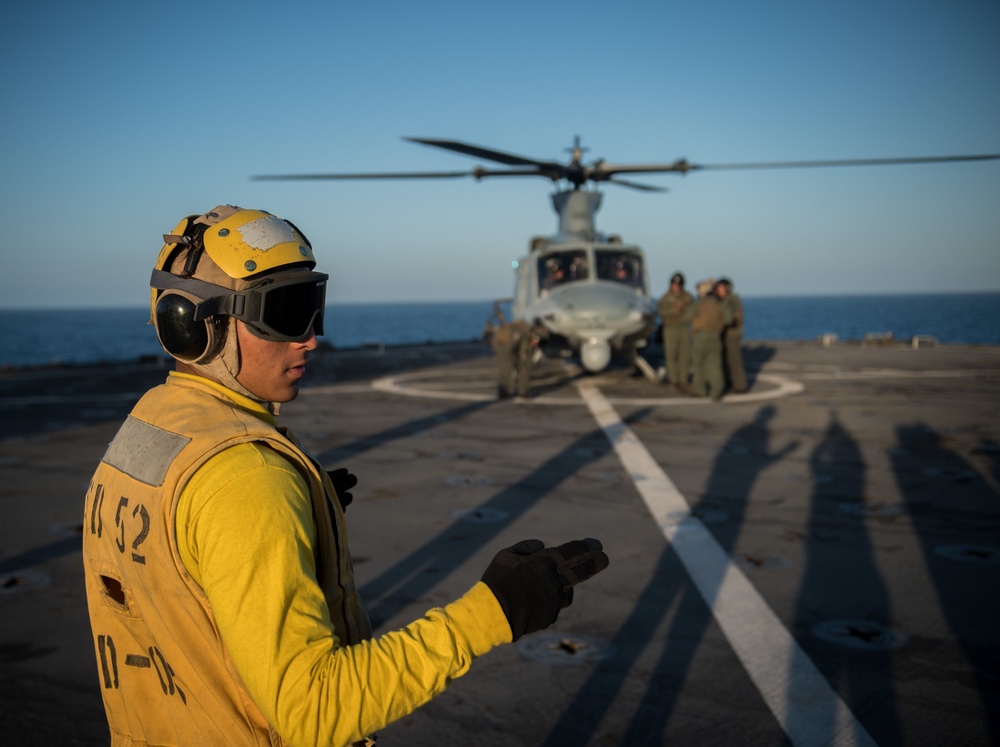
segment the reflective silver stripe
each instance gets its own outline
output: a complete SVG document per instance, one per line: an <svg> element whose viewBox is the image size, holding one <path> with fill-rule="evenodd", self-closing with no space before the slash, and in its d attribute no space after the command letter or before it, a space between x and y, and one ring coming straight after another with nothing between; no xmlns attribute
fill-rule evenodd
<svg viewBox="0 0 1000 747"><path fill-rule="evenodd" d="M161 486L172 461L190 441L190 438L170 432L129 416L112 441L102 461L141 482L154 487Z"/></svg>

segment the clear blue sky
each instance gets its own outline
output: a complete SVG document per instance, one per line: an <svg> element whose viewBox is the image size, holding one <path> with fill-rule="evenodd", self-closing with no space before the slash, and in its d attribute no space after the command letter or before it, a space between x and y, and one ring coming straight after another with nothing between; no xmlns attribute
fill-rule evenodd
<svg viewBox="0 0 1000 747"><path fill-rule="evenodd" d="M141 306L148 300L146 282L162 239L180 217L226 203L262 208L289 218L307 232L332 279L332 301L475 300L510 295L512 260L524 254L530 235L552 233L556 224L545 179L293 183L249 181L252 174L319 171L454 170L477 166L475 159L404 142L402 136L454 138L539 159L561 159L577 133L592 157L619 163L666 162L682 157L700 163L1000 153L1000 4L995 0L647 2L255 2L38 2L9 4L0 27L1 256L0 307ZM694 279L726 273L744 295L1000 290L1000 166L994 163L648 176L637 180L670 187L665 196L607 187L597 226L645 247L656 293L677 268Z"/></svg>

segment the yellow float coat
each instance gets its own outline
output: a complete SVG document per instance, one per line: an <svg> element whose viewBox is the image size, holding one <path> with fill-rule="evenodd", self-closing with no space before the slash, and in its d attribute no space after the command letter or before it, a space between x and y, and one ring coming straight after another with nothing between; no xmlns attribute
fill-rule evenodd
<svg viewBox="0 0 1000 747"><path fill-rule="evenodd" d="M355 589L344 516L326 474L276 422L266 407L199 376L175 373L142 398L110 446L88 490L84 519L84 558L88 598L98 669L113 745L273 744L346 745L413 711L467 671L473 659L512 637L508 622L490 589L480 582L458 600L399 630L374 639Z"/></svg>

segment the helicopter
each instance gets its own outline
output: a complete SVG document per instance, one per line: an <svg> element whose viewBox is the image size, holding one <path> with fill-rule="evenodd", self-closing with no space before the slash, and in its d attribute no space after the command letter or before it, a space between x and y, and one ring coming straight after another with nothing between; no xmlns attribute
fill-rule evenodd
<svg viewBox="0 0 1000 747"><path fill-rule="evenodd" d="M404 179L522 176L538 176L550 179L558 190L550 196L559 221L556 234L530 238L528 255L514 261L515 284L512 302L513 318L541 328L539 350L547 356L578 359L586 371L596 374L608 368L614 354L627 356L646 377L657 382L658 375L640 353L656 327L656 304L650 293L644 251L637 245L624 243L619 235L602 233L596 230L595 215L601 206L602 194L595 186L604 183L647 192L667 192L666 188L619 178L619 174L686 173L695 171L749 169L811 168L842 166L873 166L1000 159L1000 154L751 163L711 165L691 163L683 158L667 163L637 164L613 164L600 159L588 164L583 161L586 150L575 136L568 163L536 159L450 139L408 137L404 140L502 164L504 169L478 167L463 171L292 174L254 176L254 180L315 180ZM589 182L596 188L585 189Z"/></svg>

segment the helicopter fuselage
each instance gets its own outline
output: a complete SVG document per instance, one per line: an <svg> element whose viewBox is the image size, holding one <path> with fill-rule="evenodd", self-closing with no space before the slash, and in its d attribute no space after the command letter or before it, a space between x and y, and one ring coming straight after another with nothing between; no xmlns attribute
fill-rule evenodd
<svg viewBox="0 0 1000 747"><path fill-rule="evenodd" d="M544 328L539 345L548 356L578 357L587 371L598 372L607 367L614 352L628 353L644 344L655 326L655 309L648 292L648 279L643 251L637 246L623 244L615 238L597 241L573 239L533 239L531 254L517 261L513 317Z"/></svg>
<svg viewBox="0 0 1000 747"><path fill-rule="evenodd" d="M570 163L536 159L455 140L432 138L406 138L410 141L501 164L505 169L477 167L469 171L291 174L254 177L262 179L405 179L531 176L549 178L558 190L550 197L560 222L556 236L531 240L529 255L514 264L517 269L513 317L544 330L540 344L545 353L579 358L588 371L602 371L610 362L612 352L632 353L632 363L653 381L659 376L638 352L655 328L655 310L650 294L643 252L635 245L624 245L618 237L597 232L594 219L601 203L601 192L584 188L589 184L610 184L646 192L664 192L662 187L622 179L620 175L666 173L686 174L693 171L733 169L760 169L890 165L1000 159L1000 154L727 164L696 164L682 158L668 163L614 164L601 159L587 165L583 161L584 150L578 137L574 139ZM505 318L498 301L493 315L501 324Z"/></svg>

